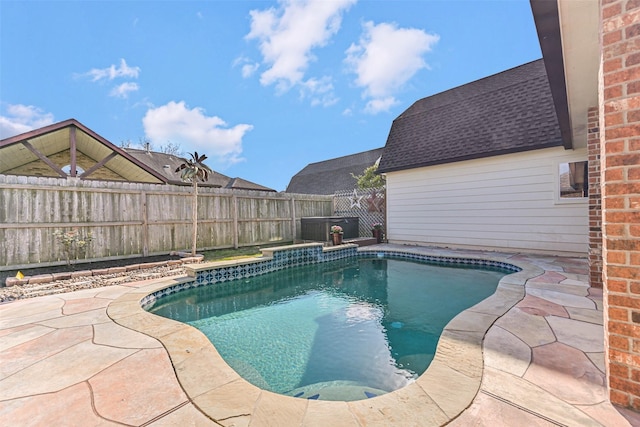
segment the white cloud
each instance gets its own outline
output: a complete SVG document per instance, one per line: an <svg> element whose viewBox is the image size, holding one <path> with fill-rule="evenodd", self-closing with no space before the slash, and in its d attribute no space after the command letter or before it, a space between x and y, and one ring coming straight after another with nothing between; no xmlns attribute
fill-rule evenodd
<svg viewBox="0 0 640 427"><path fill-rule="evenodd" d="M6 115L0 115L0 139L6 138L30 131L31 130L46 126L54 123L54 117L52 113L47 113L35 106L19 104L9 104L6 109Z"/></svg>
<svg viewBox="0 0 640 427"><path fill-rule="evenodd" d="M170 141L175 144L180 144L185 151L198 151L217 161L224 167L245 160L241 157L242 149L242 139L247 132L253 129L253 125L241 124L230 127L220 118L216 116L207 116L202 108L196 107L192 109L185 105L184 101L178 102L171 101L165 105L149 109L143 119L145 134L154 143L162 145Z"/></svg>
<svg viewBox="0 0 640 427"><path fill-rule="evenodd" d="M251 64L246 64L242 66L242 74L243 78L247 78L254 74L258 69L260 65L258 63L255 63Z"/></svg>
<svg viewBox="0 0 640 427"><path fill-rule="evenodd" d="M373 99L367 102L366 106L364 110L367 113L372 114L376 114L380 112L385 112L390 110L390 108L399 103L393 96L389 96L389 97Z"/></svg>
<svg viewBox="0 0 640 427"><path fill-rule="evenodd" d="M90 77L91 81L112 80L119 78L138 78L139 74L141 70L140 67L129 67L124 59L121 59L119 67L113 64L106 68L100 69L94 68L87 72L80 75Z"/></svg>
<svg viewBox="0 0 640 427"><path fill-rule="evenodd" d="M260 81L263 86L275 84L277 92L283 93L298 85L305 85L304 76L310 62L314 60L313 49L325 46L341 27L342 14L357 0L280 0L278 8L271 8L264 10L250 10L251 22L251 29L245 39L258 41L263 63L267 68L260 76ZM314 85L313 81L310 86Z"/></svg>
<svg viewBox="0 0 640 427"><path fill-rule="evenodd" d="M137 83L133 82L126 82L117 86L112 89L109 95L112 96L122 98L127 98L130 92L138 91L139 87Z"/></svg>
<svg viewBox="0 0 640 427"><path fill-rule="evenodd" d="M241 73L243 78L247 78L252 76L259 68L260 64L244 56L240 56L233 61L232 67L241 66Z"/></svg>
<svg viewBox="0 0 640 427"><path fill-rule="evenodd" d="M334 93L334 87L329 77L326 76L319 79L312 78L300 83L300 96L303 98L309 97L311 100L311 105L314 106L320 105L326 107L336 104L339 100Z"/></svg>
<svg viewBox="0 0 640 427"><path fill-rule="evenodd" d="M373 113L386 110L396 102L392 95L397 91L420 70L429 67L423 58L426 53L430 52L439 39L439 35L429 34L422 30L410 28L399 28L393 23L383 23L376 25L372 22L366 22L363 26L364 30L358 44L352 44L346 52L347 56L345 62L356 75L355 84L364 88L363 97L372 99L367 106L367 111Z"/></svg>

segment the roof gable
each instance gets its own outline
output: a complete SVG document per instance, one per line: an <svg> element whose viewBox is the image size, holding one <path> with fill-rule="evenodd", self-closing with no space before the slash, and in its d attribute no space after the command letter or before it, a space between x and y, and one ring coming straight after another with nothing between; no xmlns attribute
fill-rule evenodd
<svg viewBox="0 0 640 427"><path fill-rule="evenodd" d="M0 174L61 177L76 176L82 179L107 180L152 183L184 184L175 169L186 160L174 155L144 150L119 148L74 119L70 119L8 138L0 140ZM232 178L214 171L204 186L263 191L276 191L240 178Z"/></svg>
<svg viewBox="0 0 640 427"><path fill-rule="evenodd" d="M372 166L379 159L384 149L380 148L346 156L309 164L299 172L293 176L286 190L288 193L328 195L343 190L352 190L355 186L357 180L350 175L361 175L365 168Z"/></svg>
<svg viewBox="0 0 640 427"><path fill-rule="evenodd" d="M70 119L58 123L8 138L0 140L0 173L6 174L64 177L70 176L86 179L116 180L151 183L162 183L167 182L163 176L145 165L74 119ZM68 164L69 170L63 170Z"/></svg>
<svg viewBox="0 0 640 427"><path fill-rule="evenodd" d="M244 190L259 191L276 192L276 190L255 183L241 178L237 177L235 178L229 178L229 181L225 187L231 189Z"/></svg>
<svg viewBox="0 0 640 427"><path fill-rule="evenodd" d="M562 145L562 140L543 60L537 60L483 79L419 100L394 120L387 141L378 172L388 172L453 162Z"/></svg>

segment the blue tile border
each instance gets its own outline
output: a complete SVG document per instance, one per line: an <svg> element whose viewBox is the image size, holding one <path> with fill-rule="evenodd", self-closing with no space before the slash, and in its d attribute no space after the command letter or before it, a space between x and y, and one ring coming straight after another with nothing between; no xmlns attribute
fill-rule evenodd
<svg viewBox="0 0 640 427"><path fill-rule="evenodd" d="M380 250L364 248L358 251L357 255L361 257L365 256L369 257L373 256L378 258L387 259L405 259L439 265L448 265L490 268L499 269L509 273L514 273L522 271L521 268L512 264L503 262L478 258L472 258L432 255L422 254L413 252L389 249Z"/></svg>
<svg viewBox="0 0 640 427"><path fill-rule="evenodd" d="M331 247L325 247L321 244L314 243L265 249L261 258L231 262L206 263L195 266L187 266L188 274L194 279L161 289L146 296L139 302L144 310L149 309L158 300L164 297L186 289L226 282L243 278L248 278L284 269L355 257L374 257L384 259L403 259L438 265L447 265L499 269L509 273L520 272L521 268L509 263L479 258L470 258L421 254L409 251L396 250L387 248L383 249L358 248L356 244L349 244Z"/></svg>
<svg viewBox="0 0 640 427"><path fill-rule="evenodd" d="M288 268L308 265L348 258L357 256L358 245L348 244L331 247L324 247L319 242L310 244L294 245L264 249L262 258L258 258L234 262L210 263L201 264L197 266L187 266L188 274L193 280L159 290L141 299L141 306L145 309L149 308L160 298L173 294L182 290L231 281L237 279L248 278Z"/></svg>

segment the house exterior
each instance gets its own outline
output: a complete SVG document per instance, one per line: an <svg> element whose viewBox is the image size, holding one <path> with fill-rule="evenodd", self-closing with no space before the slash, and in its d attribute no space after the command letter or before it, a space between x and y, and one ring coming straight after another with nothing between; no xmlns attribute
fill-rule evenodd
<svg viewBox="0 0 640 427"><path fill-rule="evenodd" d="M588 199L582 188L587 154L586 142L565 146L544 63L541 59L417 101L393 121L378 171L387 175L387 236L390 242L398 243L550 253L586 254L588 249Z"/></svg>
<svg viewBox="0 0 640 427"><path fill-rule="evenodd" d="M190 185L180 180L180 175L174 171L184 160L179 157L164 153L118 147L74 119L71 119L15 136L0 140L0 174L13 175L53 177L70 177L85 180L119 181L157 184ZM274 192L274 190L240 178L231 178L215 171L203 186L233 189Z"/></svg>
<svg viewBox="0 0 640 427"><path fill-rule="evenodd" d="M610 401L615 404L640 411L640 138L640 2L632 0L573 1L569 0L530 0L544 59L565 141L587 139L589 180L589 258L591 287L602 287L604 311L605 362Z"/></svg>
<svg viewBox="0 0 640 427"><path fill-rule="evenodd" d="M633 0L574 1L570 0L530 0L562 142L554 146L511 153L495 153L491 156L445 162L446 155L434 154L441 164L429 164L426 156L418 155L426 163L412 164L398 154L395 161L385 148L380 169L387 172L389 239L405 242L407 224L413 224L415 238L406 241L448 244L446 238L428 236L437 232L436 220L444 216L441 212L430 214L429 209L453 213L457 209L478 211L479 220L464 212L463 218L478 227L491 225L483 211L489 204L477 204L478 195L484 200L497 196L494 190L490 196L465 189L476 179L486 179L483 189L499 182L516 184L533 182L518 174L510 175L499 165L520 161L523 167L535 169L546 175L547 202L537 201L535 205L546 206L548 211L564 210L564 206L556 204L558 187L549 188L557 172L562 175L567 170L548 165L587 161L587 198L578 198L568 205L576 209L575 222L584 223L585 209L589 227L583 227L583 245L587 235L591 293L596 296L602 287L604 311L605 367L610 400L617 405L640 411L640 224L640 73L640 2ZM432 184L442 184L441 207L425 200L426 190ZM546 238L545 246L555 254L564 253L565 230L561 228L558 243ZM508 224L510 210L505 210L504 198L491 205L503 224ZM403 209L409 211L406 219L396 204L404 204ZM462 179L467 183L457 188L452 185ZM512 232L502 244L514 242ZM449 166L451 176L447 177L443 166ZM506 109L501 116L514 113ZM571 169L578 170L582 162Z"/></svg>
<svg viewBox="0 0 640 427"><path fill-rule="evenodd" d="M286 190L287 193L328 195L332 195L341 191L352 191L356 186L357 181L352 175L361 175L365 169L375 164L382 154L383 149L379 148L371 150L337 158L309 164L299 172L293 176Z"/></svg>

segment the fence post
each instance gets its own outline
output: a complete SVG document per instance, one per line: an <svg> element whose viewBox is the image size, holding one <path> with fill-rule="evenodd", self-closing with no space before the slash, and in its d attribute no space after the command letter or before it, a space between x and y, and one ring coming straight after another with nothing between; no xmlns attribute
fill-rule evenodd
<svg viewBox="0 0 640 427"><path fill-rule="evenodd" d="M142 212L142 228L143 250L143 256L148 256L149 252L149 235L148 212L146 195L146 191L141 191L140 196L141 200L140 200Z"/></svg>
<svg viewBox="0 0 640 427"><path fill-rule="evenodd" d="M292 221L291 225L292 239L295 243L297 231L296 228L296 216L295 203L295 199L293 195L292 194L290 201L291 209L290 207Z"/></svg>
<svg viewBox="0 0 640 427"><path fill-rule="evenodd" d="M238 200L236 194L232 195L233 213L233 239L234 249L238 249L239 245L238 226Z"/></svg>

